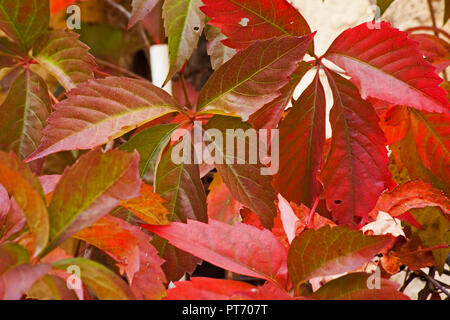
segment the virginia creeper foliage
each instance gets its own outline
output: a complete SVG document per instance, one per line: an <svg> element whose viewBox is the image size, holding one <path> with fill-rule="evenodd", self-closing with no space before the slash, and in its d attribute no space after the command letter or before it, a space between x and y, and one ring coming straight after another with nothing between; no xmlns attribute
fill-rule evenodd
<svg viewBox="0 0 450 320"><path fill-rule="evenodd" d="M0 0L0 83L5 92L0 107L0 299L351 299L409 299L389 277L406 267L412 274L427 266L442 273L450 252L450 84L442 79L450 62L450 45L447 32L434 27L435 34L413 30L401 31L385 21L363 23L342 32L321 57L315 52L315 33L301 13L287 0L173 0L94 1L115 14L116 25L110 30L98 22L97 34L86 35L84 30L94 30L92 22L72 31L57 23L69 5L82 5L86 0ZM172 94L153 84L147 74L123 67L130 55L127 46L106 51L95 43L118 33L121 40L143 47L147 55L150 45L167 42L170 55L165 83L172 87ZM199 126L216 136L200 144L201 149L214 148L214 163L196 162L198 154L183 156L185 161L178 163L173 158L188 137L194 137ZM192 275L202 260L233 273L259 279L257 286L242 281L196 277L186 281L179 281L187 273ZM253 162L251 156L219 143L230 139L230 130L249 132L259 129L256 141L244 136L241 147L247 150L263 146L271 150L270 157ZM208 77L198 84L186 78L194 63L203 73L195 55L200 42L206 43ZM81 287L74 289L66 286L73 265L80 270ZM380 267L381 287L368 288L371 272ZM395 1L377 1L382 13ZM294 90L307 79L311 79L297 97ZM262 132L271 132L272 140L261 142ZM275 172L261 174L277 163ZM437 286L428 293L445 293ZM328 137L326 131L328 120L332 128Z"/></svg>

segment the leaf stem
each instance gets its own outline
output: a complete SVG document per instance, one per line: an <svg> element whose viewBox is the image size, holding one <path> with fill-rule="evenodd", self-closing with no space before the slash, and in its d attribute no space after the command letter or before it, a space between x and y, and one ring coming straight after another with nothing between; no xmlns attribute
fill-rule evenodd
<svg viewBox="0 0 450 320"><path fill-rule="evenodd" d="M107 61L100 59L96 58L96 61L103 66L119 72L130 77L143 80L148 80L143 77L139 75L138 75L131 71L116 65Z"/></svg>
<svg viewBox="0 0 450 320"><path fill-rule="evenodd" d="M186 106L190 109L192 109L192 105L191 105L187 89L186 84L185 78L184 76L184 72L180 72L180 81L182 85L183 90L186 102Z"/></svg>
<svg viewBox="0 0 450 320"><path fill-rule="evenodd" d="M411 28L405 30L405 32L411 33L417 31L434 31L438 33L443 35L450 40L450 34L444 30L440 28L428 26L420 26Z"/></svg>

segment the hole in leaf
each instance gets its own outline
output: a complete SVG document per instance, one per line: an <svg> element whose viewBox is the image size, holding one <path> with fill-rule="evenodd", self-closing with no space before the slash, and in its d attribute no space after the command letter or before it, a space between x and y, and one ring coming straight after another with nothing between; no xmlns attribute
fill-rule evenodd
<svg viewBox="0 0 450 320"><path fill-rule="evenodd" d="M249 21L250 21L248 18L244 17L244 19L243 17L239 23L241 26L245 27L247 26Z"/></svg>
<svg viewBox="0 0 450 320"><path fill-rule="evenodd" d="M196 26L192 29L197 32L200 30L200 27Z"/></svg>
<svg viewBox="0 0 450 320"><path fill-rule="evenodd" d="M341 204L342 202L342 200L335 200L334 203L337 204Z"/></svg>

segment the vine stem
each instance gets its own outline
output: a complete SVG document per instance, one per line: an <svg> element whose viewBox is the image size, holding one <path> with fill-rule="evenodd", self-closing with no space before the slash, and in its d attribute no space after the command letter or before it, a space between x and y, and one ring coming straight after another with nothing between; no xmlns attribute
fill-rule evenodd
<svg viewBox="0 0 450 320"><path fill-rule="evenodd" d="M190 109L192 109L192 105L191 105L187 89L186 84L185 78L184 76L184 72L181 72L180 75L180 81L182 85L183 90L186 102L186 106Z"/></svg>
<svg viewBox="0 0 450 320"><path fill-rule="evenodd" d="M434 12L434 7L433 9L432 1L431 0L427 0L428 7L430 12L431 19L434 30L434 33L436 37L438 37L437 26L436 20ZM444 78L447 82L448 78L446 70L443 71Z"/></svg>
<svg viewBox="0 0 450 320"><path fill-rule="evenodd" d="M444 30L440 28L437 28L429 26L417 26L419 27L415 27L404 30L409 33L416 31L422 31L420 30L429 31L434 31L443 35L450 40L450 34Z"/></svg>

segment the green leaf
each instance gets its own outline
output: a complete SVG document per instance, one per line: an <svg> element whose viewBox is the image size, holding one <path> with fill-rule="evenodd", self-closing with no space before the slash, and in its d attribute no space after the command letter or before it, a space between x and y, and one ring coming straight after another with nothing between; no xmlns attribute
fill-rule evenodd
<svg viewBox="0 0 450 320"><path fill-rule="evenodd" d="M49 218L43 195L42 188L38 180L27 166L14 154L0 151L0 182L8 192L14 198L24 214L28 225L34 237L35 245L35 251L34 255L38 255L43 250L47 244L49 235Z"/></svg>
<svg viewBox="0 0 450 320"><path fill-rule="evenodd" d="M398 284L394 282L384 279L380 279L380 288L369 288L370 281L369 277L372 275L365 273L351 273L328 282L317 291L308 297L323 300L409 300L410 298L404 294L398 291Z"/></svg>
<svg viewBox="0 0 450 320"><path fill-rule="evenodd" d="M216 160L216 167L226 185L235 199L256 213L259 217L264 227L271 229L273 225L273 220L276 215L276 208L274 203L276 199L276 195L271 183L271 175L262 175L261 169L267 169L257 161L254 165L250 158L251 145L258 142L244 137L239 137L239 130L244 134L252 127L237 118L222 116L215 116L208 122L207 129L216 129L221 132L223 139L222 143L211 136L211 147L215 148ZM241 150L245 153L244 158L234 149L227 149L224 145L227 140L235 141L236 138L238 142L242 142L243 146L237 145L237 150ZM232 136L234 132L236 137Z"/></svg>
<svg viewBox="0 0 450 320"><path fill-rule="evenodd" d="M212 75L199 93L197 109L203 113L226 114L242 117L245 122L251 114L281 95L280 89L284 87L290 80L290 76L297 68L314 36L309 35L302 37L290 37L274 38L258 42L239 52L232 58L224 64Z"/></svg>
<svg viewBox="0 0 450 320"><path fill-rule="evenodd" d="M170 57L170 69L166 79L167 83L177 71L181 69L187 60L191 57L192 53L197 46L198 41L202 33L205 21L205 15L199 10L202 4L201 0L165 0L163 6L163 15L165 31L168 38Z"/></svg>
<svg viewBox="0 0 450 320"><path fill-rule="evenodd" d="M100 150L96 149L80 157L74 165L66 169L56 187L49 205L50 225L50 244L46 252L62 242L69 237L84 228L92 224L120 204L122 200L127 200L138 196L141 182L138 172L138 165L139 157L137 153L129 153L125 151L113 150L104 153Z"/></svg>
<svg viewBox="0 0 450 320"><path fill-rule="evenodd" d="M155 125L140 132L134 136L126 143L119 147L120 150L124 150L131 152L136 150L140 153L139 170L142 178L148 171L153 177L155 172L157 164L159 161L161 156L161 152L170 140L171 134L181 125L177 124L162 124L160 125Z"/></svg>
<svg viewBox="0 0 450 320"><path fill-rule="evenodd" d="M43 132L44 136L41 145L27 160L30 161L59 151L79 149L90 149L108 142L154 119L169 113L181 110L176 102L168 93L146 81L120 77L111 77L104 79L92 80L77 87L68 93L69 98L55 105L56 111L52 113L48 120L48 124Z"/></svg>
<svg viewBox="0 0 450 320"><path fill-rule="evenodd" d="M384 13L395 0L377 0L377 5L380 9L380 14L383 15Z"/></svg>
<svg viewBox="0 0 450 320"><path fill-rule="evenodd" d="M17 42L23 52L27 53L38 37L47 31L49 24L50 15L49 2L48 0L0 0L0 28L12 39Z"/></svg>
<svg viewBox="0 0 450 320"><path fill-rule="evenodd" d="M450 217L448 214L444 214L439 207L430 207L422 209L414 209L410 211L413 216L424 229L418 229L414 227L411 227L414 235L419 237L424 247L432 247L442 245L450 245ZM436 266L440 274L442 275L447 258L450 253L450 248L445 249L438 249L432 251Z"/></svg>
<svg viewBox="0 0 450 320"><path fill-rule="evenodd" d="M288 257L288 264L289 274L295 288L304 281L317 277L334 275L352 271L373 259L373 257L384 249L390 247L396 239L390 235L376 236L365 236L361 231L352 231L346 226L339 226L332 228L327 226L317 230L309 229L294 239L289 250Z"/></svg>
<svg viewBox="0 0 450 320"><path fill-rule="evenodd" d="M6 99L0 108L0 149L13 151L21 157L25 158L33 152L38 146L42 137L42 131L45 125L51 110L51 103L46 83L40 76L29 70L20 74L13 83Z"/></svg>
<svg viewBox="0 0 450 320"><path fill-rule="evenodd" d="M79 84L94 78L93 70L96 66L94 58L89 53L89 47L77 39L80 37L77 33L65 30L55 30L40 38L33 50L33 55L36 60L59 81L64 88L68 91L74 88Z"/></svg>
<svg viewBox="0 0 450 320"><path fill-rule="evenodd" d="M127 284L117 275L115 273L104 266L96 262L82 258L71 258L58 261L52 264L53 268L65 270L69 267L74 265L79 267L81 272L80 275L81 280L92 290L99 299L104 300L134 300L135 298Z"/></svg>

